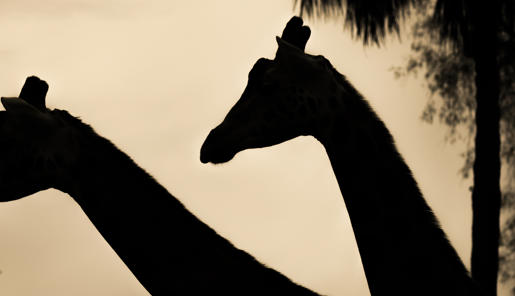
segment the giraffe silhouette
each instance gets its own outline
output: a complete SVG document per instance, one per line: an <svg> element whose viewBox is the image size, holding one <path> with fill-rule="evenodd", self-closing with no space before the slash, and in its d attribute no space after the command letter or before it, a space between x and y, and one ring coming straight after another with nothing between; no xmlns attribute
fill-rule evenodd
<svg viewBox="0 0 515 296"><path fill-rule="evenodd" d="M394 140L386 127L359 93L323 56L314 56L303 52L310 35L309 27L304 26L301 18L293 17L287 25L281 38L277 37L278 47L274 60L260 58L249 73L248 83L240 99L231 109L221 124L210 132L201 149L201 162L221 163L231 160L237 152L247 149L272 146L302 135L310 135L316 138L325 148L335 174L349 214L371 294L376 295L480 295L456 252L449 242L423 197L410 170L395 147Z"/></svg>
<svg viewBox="0 0 515 296"><path fill-rule="evenodd" d="M54 188L69 194L80 206L104 238L147 290L153 295L317 295L311 291L294 283L278 272L261 264L250 255L238 249L193 215L170 193L108 140L100 136L90 127L63 110L48 110L45 105L45 96L49 85L36 77L28 77L19 98L1 98L6 111L0 111L0 202L15 200L48 188Z"/></svg>

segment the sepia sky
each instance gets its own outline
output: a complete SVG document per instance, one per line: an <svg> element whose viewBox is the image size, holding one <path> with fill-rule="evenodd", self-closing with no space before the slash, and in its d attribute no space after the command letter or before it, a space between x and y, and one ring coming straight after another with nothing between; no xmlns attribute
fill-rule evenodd
<svg viewBox="0 0 515 296"><path fill-rule="evenodd" d="M230 163L221 165L201 164L199 160L200 146L210 130L219 123L243 91L252 65L260 57L273 58L276 48L275 36L280 35L286 23L295 12L292 0L241 1L235 0L212 1L74 0L15 0L0 2L0 96L17 96L27 75L37 75L50 84L46 102L50 108L66 109L94 127L99 134L109 139L152 175L201 219L239 247L301 284L325 295L369 295L354 237L339 189L323 147L311 137L302 137L274 147L239 153ZM306 20L313 33L305 51L314 54L323 54L367 98L394 135L399 149L414 173L425 196L464 262L469 267L471 226L470 181L459 176L461 146L445 144L443 126L423 124L419 119L428 94L421 79L412 78L396 80L389 68L403 64L409 52L409 37L402 35L402 43L392 37L382 49L373 47L364 49L361 42L352 40L337 21ZM18 201L0 204L0 295L148 295L92 225L72 198L55 190L49 190Z"/></svg>

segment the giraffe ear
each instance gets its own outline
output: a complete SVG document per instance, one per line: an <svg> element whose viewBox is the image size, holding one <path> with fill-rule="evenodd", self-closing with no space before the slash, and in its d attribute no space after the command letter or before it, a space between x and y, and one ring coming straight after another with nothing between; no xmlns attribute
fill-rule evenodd
<svg viewBox="0 0 515 296"><path fill-rule="evenodd" d="M5 112L12 114L13 118L30 126L35 130L39 130L39 128L46 126L53 126L57 123L53 118L49 112L45 112L39 109L33 105L23 99L16 97L2 97L1 101L6 110Z"/></svg>
<svg viewBox="0 0 515 296"><path fill-rule="evenodd" d="M276 40L279 47L280 48L285 47L283 48L287 48L291 50L295 50L299 51L299 49L292 44L282 38L278 36L276 36Z"/></svg>
<svg viewBox="0 0 515 296"><path fill-rule="evenodd" d="M278 44L278 48L276 54L276 58L280 57L284 55L289 55L296 54L298 55L303 53L299 48L295 46L281 38L277 36L276 35L276 40Z"/></svg>
<svg viewBox="0 0 515 296"><path fill-rule="evenodd" d="M30 104L24 100L17 97L2 97L1 100L2 104L6 110L6 111L18 114L36 114L41 112L34 106Z"/></svg>

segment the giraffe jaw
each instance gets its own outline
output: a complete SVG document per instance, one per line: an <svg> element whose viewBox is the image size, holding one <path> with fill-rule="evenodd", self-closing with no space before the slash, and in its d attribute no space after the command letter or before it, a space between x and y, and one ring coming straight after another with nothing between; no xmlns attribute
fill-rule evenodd
<svg viewBox="0 0 515 296"><path fill-rule="evenodd" d="M229 128L225 125L221 124L210 132L202 145L200 153L200 160L202 163L206 163L210 162L214 164L218 164L227 162L233 159L235 155L241 151L252 149L274 146L302 135L291 132L284 132L277 135L269 134L263 137L256 134L251 131L247 133L245 129L242 128L234 129Z"/></svg>
<svg viewBox="0 0 515 296"><path fill-rule="evenodd" d="M6 186L4 184L0 184L0 202L6 202L16 200L33 194L51 187L46 184L18 184L17 185L15 181L10 183L15 183L15 186L10 184Z"/></svg>
<svg viewBox="0 0 515 296"><path fill-rule="evenodd" d="M201 162L203 163L207 163L220 164L228 162L234 157L234 155L230 156L221 157L215 158L217 157L210 157L212 158L206 157L207 156L201 154Z"/></svg>

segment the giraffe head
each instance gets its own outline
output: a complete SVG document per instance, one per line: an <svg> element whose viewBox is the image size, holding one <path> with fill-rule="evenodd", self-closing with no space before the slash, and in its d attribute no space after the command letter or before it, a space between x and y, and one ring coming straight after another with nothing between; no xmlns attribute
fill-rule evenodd
<svg viewBox="0 0 515 296"><path fill-rule="evenodd" d="M325 116L330 106L325 106L320 98L328 97L335 87L334 79L331 75L329 62L321 56L315 56L304 53L304 48L311 32L308 27L302 25L302 20L296 16L289 21L283 33L282 38L277 37L278 48L274 60L262 58L257 61L250 72L248 78L248 83L240 99L231 109L221 124L210 132L201 149L201 160L204 164L208 162L219 163L226 162L233 158L236 153L245 149L266 147L281 143L301 135L311 135L316 136L319 122L318 117Z"/></svg>
<svg viewBox="0 0 515 296"><path fill-rule="evenodd" d="M70 129L61 116L64 111L47 109L45 105L45 98L48 87L45 81L33 76L27 79L19 97L2 97L1 101L6 111L0 111L0 201L8 201L20 198L52 187L59 188L59 176L63 174L64 167L70 160L72 148L70 144Z"/></svg>

